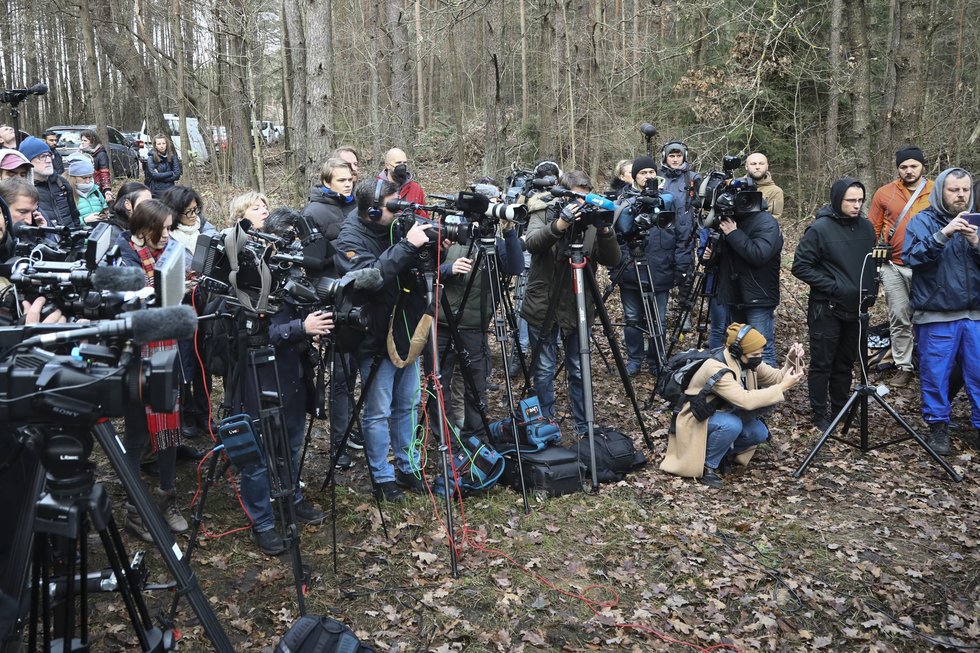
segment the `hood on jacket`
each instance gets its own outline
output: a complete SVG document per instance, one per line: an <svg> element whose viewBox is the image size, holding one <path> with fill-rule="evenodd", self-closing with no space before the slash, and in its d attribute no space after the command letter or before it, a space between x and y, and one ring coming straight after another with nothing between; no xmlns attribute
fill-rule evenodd
<svg viewBox="0 0 980 653"><path fill-rule="evenodd" d="M334 203L342 206L351 203L354 199L353 195L349 196L344 195L320 185L312 187L309 199L310 202L329 203Z"/></svg>
<svg viewBox="0 0 980 653"><path fill-rule="evenodd" d="M966 174L969 179L972 187L972 176L965 170L961 168L956 167L943 170L936 178L932 189L929 196L929 205L941 215L948 218L952 217L945 206L943 199L943 189L947 176L954 171L959 171ZM967 206L972 206L972 189L971 192L971 199Z"/></svg>
<svg viewBox="0 0 980 653"><path fill-rule="evenodd" d="M771 186L775 185L770 172L767 171L765 175L762 179L757 181L753 180L758 188L762 189L761 188L765 186ZM750 178L747 174L745 178Z"/></svg>
<svg viewBox="0 0 980 653"><path fill-rule="evenodd" d="M676 168L672 168L664 163L661 167L659 172L661 177L668 179L674 179L690 171L690 165L685 156L685 160L681 165Z"/></svg>
<svg viewBox="0 0 980 653"><path fill-rule="evenodd" d="M0 162L8 155L13 155L20 159L29 166L27 180L33 184L34 180L33 169L33 165L28 157L26 157L23 153L16 149L6 148L0 148Z"/></svg>
<svg viewBox="0 0 980 653"><path fill-rule="evenodd" d="M840 220L852 218L845 218L841 207L845 195L848 188L855 185L861 188L867 199L867 193L866 189L862 183L855 179L848 177L835 181L830 192L830 206L836 219Z"/></svg>

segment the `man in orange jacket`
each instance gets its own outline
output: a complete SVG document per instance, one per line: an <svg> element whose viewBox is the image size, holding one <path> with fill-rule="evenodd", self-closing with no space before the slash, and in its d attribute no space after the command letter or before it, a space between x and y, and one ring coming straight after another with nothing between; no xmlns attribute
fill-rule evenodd
<svg viewBox="0 0 980 653"><path fill-rule="evenodd" d="M911 321L912 311L909 304L909 296L912 272L901 260L906 227L913 216L929 205L929 197L934 182L924 177L924 155L918 146L908 146L895 153L899 176L895 181L878 189L873 198L868 218L875 228L878 242L891 244L894 249L892 259L881 268L881 283L884 290L889 314L891 346L893 357L898 370L889 382L893 387L906 387L911 380L914 372L912 357L914 339Z"/></svg>

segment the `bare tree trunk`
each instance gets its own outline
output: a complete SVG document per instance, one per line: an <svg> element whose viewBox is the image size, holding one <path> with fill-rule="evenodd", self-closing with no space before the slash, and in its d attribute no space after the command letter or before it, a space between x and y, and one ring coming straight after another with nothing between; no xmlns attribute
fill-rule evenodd
<svg viewBox="0 0 980 653"><path fill-rule="evenodd" d="M638 99L640 86L639 44L640 42L640 4L641 0L633 0L634 13L632 23L632 38L631 61L630 72L631 76L631 103L636 103Z"/></svg>
<svg viewBox="0 0 980 653"><path fill-rule="evenodd" d="M335 145L333 76L335 67L334 62L333 37L333 17L331 0L310 0L307 13L308 31L313 40L308 51L308 99L309 105L307 114L309 151L308 157L308 177L315 177ZM307 178L298 179L301 186L308 185L311 180Z"/></svg>
<svg viewBox="0 0 980 653"><path fill-rule="evenodd" d="M462 102L455 102L454 107L457 147L457 162L459 186L464 188L467 182L466 175L465 146L463 138L463 123ZM459 55L457 51L455 33L457 21L454 15L449 31L450 47L450 56L452 56L455 88L462 89L462 77L460 69Z"/></svg>
<svg viewBox="0 0 980 653"><path fill-rule="evenodd" d="M503 26L503 0L491 0L485 11L486 37L486 49L485 68L488 77L484 85L484 95L486 107L485 147L483 165L484 175L495 175L504 166L504 151L505 135L503 130L501 104L501 83L503 60L502 30Z"/></svg>
<svg viewBox="0 0 980 653"><path fill-rule="evenodd" d="M874 163L873 122L871 107L871 73L870 50L867 33L867 24L865 0L849 0L846 4L848 11L848 32L854 68L851 85L852 106L853 110L852 135L856 178L869 190L877 187L877 182Z"/></svg>
<svg viewBox="0 0 980 653"><path fill-rule="evenodd" d="M363 0L368 3L369 15L367 22L368 28L369 46L368 51L372 57L368 64L370 72L370 94L368 101L372 132L372 146L373 154L380 157L383 150L380 102L381 81L380 76L381 55L380 30L380 0Z"/></svg>
<svg viewBox="0 0 980 653"><path fill-rule="evenodd" d="M521 54L521 68L522 116L522 123L526 123L529 119L528 105L529 97L528 75L527 64L527 45L525 15L525 0L519 0L519 14L521 38L520 40Z"/></svg>
<svg viewBox="0 0 980 653"><path fill-rule="evenodd" d="M390 84L392 129L391 138L393 143L405 148L407 136L411 130L411 108L409 102L409 89L411 74L408 64L408 48L407 27L405 23L401 0L386 0L387 18L387 29L390 42L390 50L389 55L391 80Z"/></svg>
<svg viewBox="0 0 980 653"><path fill-rule="evenodd" d="M842 75L840 63L840 36L843 8L843 0L832 0L829 53L830 81L828 92L829 96L826 131L826 152L824 158L833 177L839 167L838 154L839 139L838 128L839 112L840 82Z"/></svg>
<svg viewBox="0 0 980 653"><path fill-rule="evenodd" d="M99 137L110 160L109 170L110 174L110 182L113 178L113 170L111 162L110 142L108 137L107 120L102 93L102 86L94 81L98 79L94 34L89 4L88 0L81 0L79 14L81 31L86 53L86 63L90 82L89 87L89 96L92 104L96 127Z"/></svg>
<svg viewBox="0 0 980 653"><path fill-rule="evenodd" d="M310 176L308 148L309 140L308 136L307 51L301 0L285 0L284 10L288 35L291 91L290 98L289 142L294 156L296 175L296 198L299 203L305 200Z"/></svg>
<svg viewBox="0 0 980 653"><path fill-rule="evenodd" d="M175 55L176 67L178 111L178 130L180 134L182 167L183 171L188 177L189 184L193 186L193 172L195 168L195 161L191 154L191 141L187 124L187 103L184 86L185 78L183 32L181 25L181 7L180 0L171 0L173 27L172 32L175 39L176 57ZM171 147L170 152L177 156Z"/></svg>
<svg viewBox="0 0 980 653"><path fill-rule="evenodd" d="M901 4L900 43L896 49L895 70L897 78L891 139L890 144L894 149L917 142L920 130L920 122L922 115L925 81L925 61L928 50L928 0L904 0Z"/></svg>
<svg viewBox="0 0 980 653"><path fill-rule="evenodd" d="M253 123L251 101L248 86L248 49L245 36L248 32L249 16L242 0L233 0L230 10L231 20L228 25L230 53L231 85L231 134L229 145L231 151L231 168L232 184L239 186L250 186L254 188L258 185L255 175L253 158L251 150L251 127Z"/></svg>
<svg viewBox="0 0 980 653"><path fill-rule="evenodd" d="M422 45L424 41L422 30L421 11L421 0L415 0L414 5L415 16L416 48L415 64L416 68L416 87L418 126L421 131L426 126L425 115L424 88L423 77L424 61L423 56Z"/></svg>

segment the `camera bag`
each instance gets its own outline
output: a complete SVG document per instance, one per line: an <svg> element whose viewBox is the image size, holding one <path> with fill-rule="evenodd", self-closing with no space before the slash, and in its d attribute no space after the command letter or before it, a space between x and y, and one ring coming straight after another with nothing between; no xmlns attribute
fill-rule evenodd
<svg viewBox="0 0 980 653"><path fill-rule="evenodd" d="M483 444L477 437L470 437L465 444L457 440L450 463L453 475L451 491L451 497L458 492L464 497L492 488L504 472L504 459L491 446ZM446 495L442 476L434 482L434 491L441 496Z"/></svg>
<svg viewBox="0 0 980 653"><path fill-rule="evenodd" d="M521 452L533 452L540 451L551 443L557 443L561 441L561 435L559 427L553 420L542 416L537 397L530 397L520 401L520 409L523 420L517 424L517 435ZM496 450L502 454L513 452L516 448L511 427L511 418L492 422L489 427L491 443Z"/></svg>
<svg viewBox="0 0 980 653"><path fill-rule="evenodd" d="M351 629L344 624L328 616L316 616L308 615L302 617L284 634L275 647L275 653L374 653L375 649L364 644L359 640Z"/></svg>
<svg viewBox="0 0 980 653"><path fill-rule="evenodd" d="M602 427L595 427L594 432L594 441L596 464L596 472L599 483L605 483L619 481L628 473L646 464L647 459L642 452L637 451L631 438L617 431ZM586 469L587 473L591 473L591 452L589 440L587 435L583 435L579 441L570 447L571 452L575 453Z"/></svg>
<svg viewBox="0 0 980 653"><path fill-rule="evenodd" d="M252 464L264 464L264 457L254 431L251 417L245 413L228 417L222 420L218 429L218 436L235 471L240 472L245 465Z"/></svg>
<svg viewBox="0 0 980 653"><path fill-rule="evenodd" d="M550 497L555 497L578 492L582 487L582 466L577 455L559 444L549 444L541 450L536 452L521 453L521 466L523 470L525 488L528 492L543 493ZM504 456L506 463L501 482L520 492L521 484L516 451Z"/></svg>

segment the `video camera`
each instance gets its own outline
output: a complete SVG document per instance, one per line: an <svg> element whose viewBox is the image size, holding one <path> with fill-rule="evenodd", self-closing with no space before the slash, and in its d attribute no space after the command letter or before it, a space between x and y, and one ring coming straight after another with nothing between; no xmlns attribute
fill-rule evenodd
<svg viewBox="0 0 980 653"><path fill-rule="evenodd" d="M68 226L40 226L30 225L23 222L18 222L11 227L11 234L16 240L14 251L14 256L29 256L36 259L40 258L46 261L75 261L84 258L91 229L87 227L78 228L74 229Z"/></svg>
<svg viewBox="0 0 980 653"><path fill-rule="evenodd" d="M704 220L704 227L715 228L722 218L763 211L763 197L752 178L734 179L734 171L742 166L741 158L734 156L724 156L722 171L712 171L703 181L692 203L695 207L708 212Z"/></svg>
<svg viewBox="0 0 980 653"><path fill-rule="evenodd" d="M644 237L654 225L660 229L669 229L674 226L676 217L673 208L673 196L669 193L660 193L658 180L654 178L648 179L642 192L631 188L624 193L624 199L631 199L633 203L633 210L628 215L631 219L622 217L623 212L617 223L617 237L624 242Z"/></svg>
<svg viewBox="0 0 980 653"><path fill-rule="evenodd" d="M567 189L561 186L555 186L550 190L552 197L570 199L582 199L585 203L578 213L578 217L575 222L584 226L593 225L598 228L611 227L615 218L616 205L610 200L594 193L583 193Z"/></svg>

